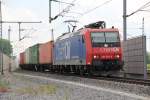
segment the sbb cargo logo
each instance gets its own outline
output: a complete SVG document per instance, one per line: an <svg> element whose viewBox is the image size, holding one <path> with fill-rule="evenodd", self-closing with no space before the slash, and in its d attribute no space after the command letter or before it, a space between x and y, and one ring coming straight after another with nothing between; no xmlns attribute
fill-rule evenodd
<svg viewBox="0 0 150 100"><path fill-rule="evenodd" d="M119 52L119 49L117 48L103 48L103 51L106 52Z"/></svg>

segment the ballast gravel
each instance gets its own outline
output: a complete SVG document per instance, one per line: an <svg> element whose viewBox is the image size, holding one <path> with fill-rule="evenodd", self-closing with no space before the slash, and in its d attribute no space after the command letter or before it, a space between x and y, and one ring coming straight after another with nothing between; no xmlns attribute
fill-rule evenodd
<svg viewBox="0 0 150 100"><path fill-rule="evenodd" d="M139 85L127 83L111 81L99 80L95 79L85 78L73 76L68 76L67 74L67 76L59 74L54 74L47 72L49 73L30 72L32 71L17 71L17 73L23 73L33 75L41 76L46 77L50 77L56 79L69 81L83 83L83 84L94 85L94 86L108 88L119 91L136 94L142 96L148 96L149 98L150 94L150 86Z"/></svg>
<svg viewBox="0 0 150 100"><path fill-rule="evenodd" d="M68 76L68 78L67 76L51 75L47 77L35 75L33 72L31 76L31 74L15 73L14 74L10 74L3 77L5 81L7 81L9 84L9 91L5 93L0 93L0 100L149 100L149 93L144 94L143 92L141 96L138 91L138 93L134 93L139 87L128 86L128 84L125 88L129 88L133 87L134 91L132 91L131 92L127 89L125 90L121 90L125 87L123 85L121 86L116 83L111 84L110 82L100 82L99 80L89 79L80 78L80 79ZM146 86L141 86L141 88L145 87L146 88L150 88ZM66 76L67 78L65 79Z"/></svg>

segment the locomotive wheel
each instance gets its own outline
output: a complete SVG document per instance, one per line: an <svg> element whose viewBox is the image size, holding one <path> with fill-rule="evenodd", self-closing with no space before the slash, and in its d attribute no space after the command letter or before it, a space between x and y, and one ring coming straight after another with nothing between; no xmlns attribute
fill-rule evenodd
<svg viewBox="0 0 150 100"><path fill-rule="evenodd" d="M42 72L42 68L40 64L39 71L40 72Z"/></svg>
<svg viewBox="0 0 150 100"><path fill-rule="evenodd" d="M40 66L38 71L41 72L43 72L43 66Z"/></svg>
<svg viewBox="0 0 150 100"><path fill-rule="evenodd" d="M60 74L63 74L64 73L63 66L60 66Z"/></svg>
<svg viewBox="0 0 150 100"><path fill-rule="evenodd" d="M83 66L80 66L80 76L83 76L84 74L84 70Z"/></svg>
<svg viewBox="0 0 150 100"><path fill-rule="evenodd" d="M57 66L54 65L52 66L51 67L51 72L53 72L54 73L56 69L54 68Z"/></svg>
<svg viewBox="0 0 150 100"><path fill-rule="evenodd" d="M34 71L38 71L38 68L35 64L34 69Z"/></svg>
<svg viewBox="0 0 150 100"><path fill-rule="evenodd" d="M91 77L92 75L92 73L91 68L89 68L87 69L88 77Z"/></svg>
<svg viewBox="0 0 150 100"><path fill-rule="evenodd" d="M76 67L76 74L80 75L80 71L79 67Z"/></svg>

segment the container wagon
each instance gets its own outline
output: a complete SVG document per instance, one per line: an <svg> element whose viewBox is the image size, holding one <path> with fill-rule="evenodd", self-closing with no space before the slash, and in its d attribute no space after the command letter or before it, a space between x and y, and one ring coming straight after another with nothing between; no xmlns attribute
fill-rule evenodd
<svg viewBox="0 0 150 100"><path fill-rule="evenodd" d="M21 59L24 59L24 64L20 64L20 66L24 66L22 68L30 70L37 70L35 71L39 70L39 45L41 44L37 44L33 46L26 49L24 53L24 56L22 56L23 57L25 57ZM21 55L20 53L20 57Z"/></svg>
<svg viewBox="0 0 150 100"><path fill-rule="evenodd" d="M45 71L43 70L48 69L52 67L53 59L53 52L52 54L53 50L52 47L53 49L53 41L48 41L50 42L44 43L39 45L39 63L40 67L39 65L40 69L39 67L40 71Z"/></svg>
<svg viewBox="0 0 150 100"><path fill-rule="evenodd" d="M20 59L19 66L23 69L25 62L25 52L21 52L23 53L20 53Z"/></svg>

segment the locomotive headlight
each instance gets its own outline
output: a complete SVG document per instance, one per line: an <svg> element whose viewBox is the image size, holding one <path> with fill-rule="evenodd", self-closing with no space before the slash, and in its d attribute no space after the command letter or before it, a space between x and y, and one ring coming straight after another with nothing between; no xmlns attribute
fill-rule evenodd
<svg viewBox="0 0 150 100"><path fill-rule="evenodd" d="M120 55L116 55L115 58L120 58Z"/></svg>
<svg viewBox="0 0 150 100"><path fill-rule="evenodd" d="M98 56L94 55L94 59L98 58L96 57Z"/></svg>
<svg viewBox="0 0 150 100"><path fill-rule="evenodd" d="M108 44L104 44L104 47L108 47Z"/></svg>
<svg viewBox="0 0 150 100"><path fill-rule="evenodd" d="M93 57L94 59L98 59L100 57L98 55L94 55Z"/></svg>
<svg viewBox="0 0 150 100"><path fill-rule="evenodd" d="M88 66L89 65L92 63L88 62Z"/></svg>

